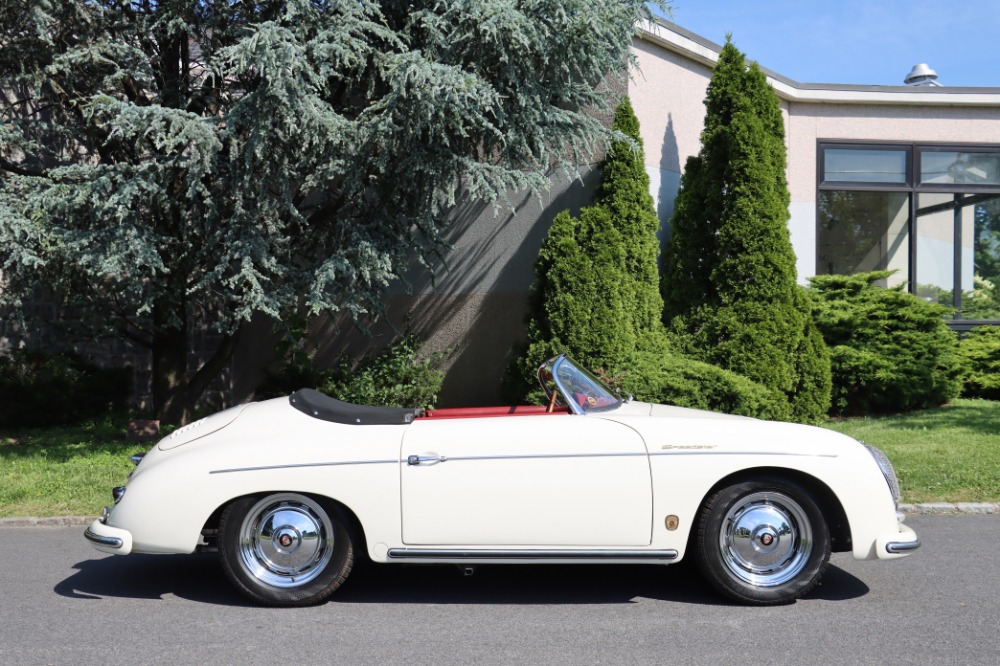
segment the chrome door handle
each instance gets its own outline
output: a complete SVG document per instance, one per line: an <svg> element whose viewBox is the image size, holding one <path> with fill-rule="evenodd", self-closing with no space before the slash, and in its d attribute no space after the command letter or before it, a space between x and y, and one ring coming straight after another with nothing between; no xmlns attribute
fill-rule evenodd
<svg viewBox="0 0 1000 666"><path fill-rule="evenodd" d="M407 459L407 464L411 466L422 465L428 466L443 462L444 462L448 459L444 456L432 455L426 455L422 456L418 455L410 455Z"/></svg>

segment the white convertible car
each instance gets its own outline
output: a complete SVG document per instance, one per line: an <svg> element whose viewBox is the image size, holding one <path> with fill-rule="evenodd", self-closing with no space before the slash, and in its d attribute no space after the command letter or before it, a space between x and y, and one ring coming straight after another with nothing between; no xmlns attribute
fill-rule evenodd
<svg viewBox="0 0 1000 666"><path fill-rule="evenodd" d="M383 563L524 564L609 563L671 564L692 555L709 583L732 600L761 605L788 603L809 592L820 580L832 551L850 551L858 559L902 558L921 544L898 511L899 489L893 468L881 451L829 430L624 400L563 354L542 365L538 376L549 398L547 406L419 410L352 405L305 388L285 398L237 406L178 429L141 457L126 486L114 489L114 505L88 528L85 537L104 553L186 553L218 549L226 574L241 592L261 604L295 606L323 601L341 585L358 557Z"/></svg>

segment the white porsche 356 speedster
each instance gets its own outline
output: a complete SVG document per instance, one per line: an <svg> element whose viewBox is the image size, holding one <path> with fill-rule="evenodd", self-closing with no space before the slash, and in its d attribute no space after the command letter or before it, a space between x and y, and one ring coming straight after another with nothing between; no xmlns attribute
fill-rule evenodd
<svg viewBox="0 0 1000 666"><path fill-rule="evenodd" d="M305 388L285 398L237 406L176 430L139 457L127 485L113 490L114 505L88 527L85 537L104 553L186 553L217 549L227 575L239 590L258 603L289 606L318 603L340 587L358 557L382 563L526 564L605 563L671 564L692 555L707 581L726 596L744 603L765 605L792 602L816 586L833 551L850 551L858 559L902 558L921 544L898 511L899 489L893 468L881 451L829 430L625 400L563 354L541 366L538 377L549 398L546 406L420 410L352 405Z"/></svg>

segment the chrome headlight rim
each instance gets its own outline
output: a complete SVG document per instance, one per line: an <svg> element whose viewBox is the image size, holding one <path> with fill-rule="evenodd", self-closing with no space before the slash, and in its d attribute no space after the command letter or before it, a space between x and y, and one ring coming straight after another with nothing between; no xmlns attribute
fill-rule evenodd
<svg viewBox="0 0 1000 666"><path fill-rule="evenodd" d="M898 510L901 496L898 478L891 462L884 452L877 447L861 442L864 447L869 451L883 475L890 490L894 503L895 508Z"/></svg>

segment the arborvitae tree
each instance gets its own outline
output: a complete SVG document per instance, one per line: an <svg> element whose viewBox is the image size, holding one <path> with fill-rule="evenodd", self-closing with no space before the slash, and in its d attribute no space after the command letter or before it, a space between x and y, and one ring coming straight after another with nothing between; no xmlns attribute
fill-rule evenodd
<svg viewBox="0 0 1000 666"><path fill-rule="evenodd" d="M658 349L662 342L658 338L661 329L657 324L663 308L662 298L658 291L659 221L649 187L649 176L645 169L639 122L629 100L626 96L616 109L613 128L633 141L634 145L621 141L614 141L601 168L602 182L597 191L596 205L607 210L620 234L626 262L625 268L632 292L626 300L633 327L639 337L652 335L656 340L640 343L641 347L649 350Z"/></svg>
<svg viewBox="0 0 1000 666"><path fill-rule="evenodd" d="M647 15L646 2L597 0L360 2L187 0L0 0L0 307L17 306L41 293L69 308L74 322L96 335L115 334L152 349L156 410L167 422L185 421L200 393L229 359L243 326L258 312L279 318L291 311L378 313L380 292L408 266L413 251L424 258L441 249L445 215L458 196L495 200L514 188L544 189L553 164L573 169L578 160L606 143L607 131L586 109L607 108L611 87L601 85L610 76L623 76L637 20ZM191 331L209 328L219 332L217 352L200 368L189 367Z"/></svg>
<svg viewBox="0 0 1000 666"><path fill-rule="evenodd" d="M819 420L829 406L830 377L828 352L819 341L802 289L796 283L795 258L787 230L789 196L785 174L786 164L783 123L778 99L755 63L748 68L743 55L727 40L714 71L705 103L707 111L701 151L687 161L671 224L672 235L664 261L663 291L666 321L670 322L678 347L690 356L738 373L788 397L791 419L808 421Z"/></svg>
<svg viewBox="0 0 1000 666"><path fill-rule="evenodd" d="M528 349L517 361L515 374L520 382L512 392L523 392L533 386L534 370L548 357L566 350L582 363L614 374L638 351L666 354L666 337L660 320L663 304L657 288L658 222L644 165L639 125L627 97L617 108L613 127L624 139L614 141L601 167L602 179L593 206L583 209L577 219L563 211L554 221L536 262L536 281L532 288L528 326Z"/></svg>

